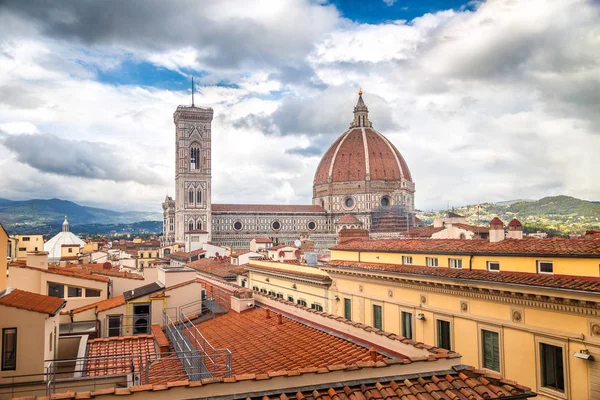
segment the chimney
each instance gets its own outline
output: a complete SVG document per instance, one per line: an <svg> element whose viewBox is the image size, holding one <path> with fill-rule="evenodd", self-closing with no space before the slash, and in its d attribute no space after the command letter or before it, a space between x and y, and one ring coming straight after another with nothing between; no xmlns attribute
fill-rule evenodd
<svg viewBox="0 0 600 400"><path fill-rule="evenodd" d="M266 318L269 319L271 318L270 310L268 308L264 310L266 310Z"/></svg>
<svg viewBox="0 0 600 400"><path fill-rule="evenodd" d="M498 217L494 217L490 222L489 241L492 243L501 241L505 239L504 224Z"/></svg>
<svg viewBox="0 0 600 400"><path fill-rule="evenodd" d="M369 350L369 360L375 362L377 361L377 352L375 348L373 347L372 346Z"/></svg>
<svg viewBox="0 0 600 400"><path fill-rule="evenodd" d="M508 225L508 232L507 237L511 239L522 239L523 237L523 229L522 225L518 219L514 218L515 219L512 219Z"/></svg>
<svg viewBox="0 0 600 400"><path fill-rule="evenodd" d="M279 312L278 317L278 325L282 325L283 321L282 320L282 316Z"/></svg>
<svg viewBox="0 0 600 400"><path fill-rule="evenodd" d="M33 252L27 252L26 257L26 265L32 267L44 269L48 269L48 252L42 251L35 251Z"/></svg>

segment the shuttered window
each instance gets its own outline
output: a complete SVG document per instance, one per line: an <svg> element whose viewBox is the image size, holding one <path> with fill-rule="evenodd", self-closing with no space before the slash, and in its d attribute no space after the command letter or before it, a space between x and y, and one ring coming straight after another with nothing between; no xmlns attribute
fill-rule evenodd
<svg viewBox="0 0 600 400"><path fill-rule="evenodd" d="M402 312L402 335L408 339L412 339L412 313L406 312Z"/></svg>
<svg viewBox="0 0 600 400"><path fill-rule="evenodd" d="M382 307L378 305L373 305L373 326L378 329L382 329Z"/></svg>
<svg viewBox="0 0 600 400"><path fill-rule="evenodd" d="M450 326L450 322L443 320L437 320L437 330L438 344L437 342L438 347L446 349L451 351L451 339Z"/></svg>
<svg viewBox="0 0 600 400"><path fill-rule="evenodd" d="M348 320L351 320L352 318L351 305L351 299L347 298L344 298L344 318Z"/></svg>
<svg viewBox="0 0 600 400"><path fill-rule="evenodd" d="M16 370L16 362L17 358L16 354L17 350L17 328L4 328L2 331L2 357L1 368L3 371L12 370Z"/></svg>
<svg viewBox="0 0 600 400"><path fill-rule="evenodd" d="M497 332L485 330L482 330L482 336L483 366L484 368L500 372L500 362L499 339L499 335Z"/></svg>
<svg viewBox="0 0 600 400"><path fill-rule="evenodd" d="M544 343L540 343L542 386L547 387L564 392L565 388L564 373L563 348Z"/></svg>

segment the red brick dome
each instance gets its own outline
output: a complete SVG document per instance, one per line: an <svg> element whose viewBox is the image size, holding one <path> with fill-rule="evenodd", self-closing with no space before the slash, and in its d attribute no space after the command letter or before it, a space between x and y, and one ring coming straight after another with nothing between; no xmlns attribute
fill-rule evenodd
<svg viewBox="0 0 600 400"><path fill-rule="evenodd" d="M356 181L372 180L399 181L403 179L412 182L411 173L405 161L400 153L390 141L371 127L352 127L334 142L324 155L317 169L314 180L315 185L323 184L331 182Z"/></svg>

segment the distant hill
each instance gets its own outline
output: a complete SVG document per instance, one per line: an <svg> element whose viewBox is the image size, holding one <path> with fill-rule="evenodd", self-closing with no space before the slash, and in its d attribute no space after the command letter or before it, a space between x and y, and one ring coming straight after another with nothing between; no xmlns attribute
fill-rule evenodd
<svg viewBox="0 0 600 400"><path fill-rule="evenodd" d="M525 232L545 231L552 235L563 236L573 233L582 233L589 229L600 229L600 203L562 195L543 198L539 200L518 200L495 203L488 203L458 207L454 208L454 212L465 216L470 223L485 225L496 215L507 224L512 218L518 218L524 225ZM420 219L429 224L435 219L449 210L443 210L436 212L425 212L417 214Z"/></svg>
<svg viewBox="0 0 600 400"><path fill-rule="evenodd" d="M65 214L68 218L72 232L77 232L78 226L87 231L92 226L98 226L99 230L105 231L100 226L106 225L123 227L141 222L157 222L161 225L162 217L161 213L143 212L120 212L98 208L83 206L70 201L55 199L35 199L23 201L15 201L0 199L0 223L11 233L54 233L60 230ZM163 228L155 224L150 224L142 229L151 228L160 232Z"/></svg>

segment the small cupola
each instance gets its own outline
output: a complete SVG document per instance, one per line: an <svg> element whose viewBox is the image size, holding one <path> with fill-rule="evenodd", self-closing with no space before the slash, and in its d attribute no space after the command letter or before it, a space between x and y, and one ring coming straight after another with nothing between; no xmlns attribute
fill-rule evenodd
<svg viewBox="0 0 600 400"><path fill-rule="evenodd" d="M62 226L62 232L69 232L69 224L67 218L67 216L63 217L65 218L63 223Z"/></svg>
<svg viewBox="0 0 600 400"><path fill-rule="evenodd" d="M362 95L363 94L362 89L359 89L358 94L359 98L355 107L354 108L354 119L350 126L353 127L360 127L371 128L372 124L368 118L368 108L364 102Z"/></svg>

